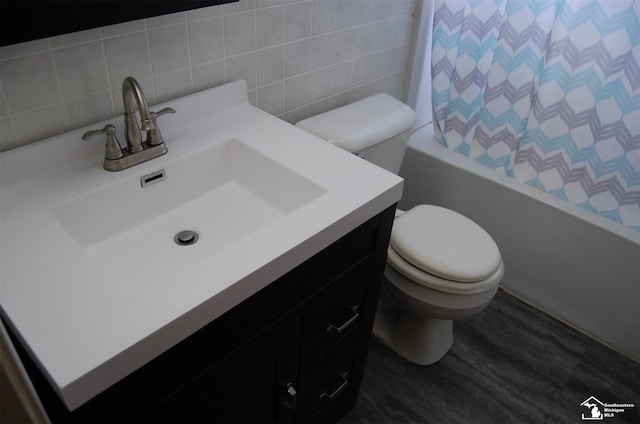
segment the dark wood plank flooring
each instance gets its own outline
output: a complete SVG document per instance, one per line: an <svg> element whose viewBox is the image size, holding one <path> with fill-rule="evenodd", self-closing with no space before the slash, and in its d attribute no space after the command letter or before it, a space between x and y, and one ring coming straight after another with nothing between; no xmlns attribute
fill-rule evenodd
<svg viewBox="0 0 640 424"><path fill-rule="evenodd" d="M640 364L584 335L500 290L490 305L480 314L454 323L454 346L443 359L432 366L424 367L411 364L375 340L372 341L358 403L339 423L385 423L581 423L583 414L590 416L589 409L580 405L591 396L604 403L634 404L634 408L623 408L624 412L602 421L614 423L640 423Z"/></svg>

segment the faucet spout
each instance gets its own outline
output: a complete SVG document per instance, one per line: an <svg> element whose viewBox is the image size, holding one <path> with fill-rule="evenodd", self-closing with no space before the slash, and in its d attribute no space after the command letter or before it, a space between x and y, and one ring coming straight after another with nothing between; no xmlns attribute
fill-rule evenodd
<svg viewBox="0 0 640 424"><path fill-rule="evenodd" d="M125 120L125 138L127 142L127 149L132 153L141 152L144 148L142 144L142 136L136 120L135 111L136 105L140 115L142 130L148 131L155 129L146 98L138 82L132 77L126 77L123 82L122 88Z"/></svg>

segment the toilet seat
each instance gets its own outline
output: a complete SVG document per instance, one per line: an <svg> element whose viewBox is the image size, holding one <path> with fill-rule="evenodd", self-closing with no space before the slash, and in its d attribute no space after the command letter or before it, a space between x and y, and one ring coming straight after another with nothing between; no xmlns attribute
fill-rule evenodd
<svg viewBox="0 0 640 424"><path fill-rule="evenodd" d="M390 246L397 255L391 254L389 261L400 273L415 273L414 267L422 274L426 273L444 280L457 283L475 283L482 282L495 275L502 262L499 249L492 237L482 228L467 217L451 210L433 205L418 205L395 219L390 241ZM425 278L418 278L417 282L422 284Z"/></svg>
<svg viewBox="0 0 640 424"><path fill-rule="evenodd" d="M397 272L412 282L417 287L423 286L439 292L462 295L470 295L485 292L498 285L504 274L504 266L501 259L496 271L491 276L484 280L472 283L466 282L458 282L442 278L432 274L427 273L404 260L390 245L388 248L387 264ZM394 281L394 284L398 282Z"/></svg>
<svg viewBox="0 0 640 424"><path fill-rule="evenodd" d="M451 210L432 205L419 205L408 211L396 215L388 251L388 264L400 274L417 284L441 292L455 294L473 294L480 293L498 285L504 273L504 266L498 247L488 233L468 218Z"/></svg>

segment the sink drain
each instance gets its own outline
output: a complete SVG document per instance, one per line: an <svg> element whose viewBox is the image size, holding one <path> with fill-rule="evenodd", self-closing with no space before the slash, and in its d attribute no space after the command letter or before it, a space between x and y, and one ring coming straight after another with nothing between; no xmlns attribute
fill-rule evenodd
<svg viewBox="0 0 640 424"><path fill-rule="evenodd" d="M174 237L175 243L181 246L188 246L194 244L198 241L199 235L194 231L189 230L185 230L177 233Z"/></svg>

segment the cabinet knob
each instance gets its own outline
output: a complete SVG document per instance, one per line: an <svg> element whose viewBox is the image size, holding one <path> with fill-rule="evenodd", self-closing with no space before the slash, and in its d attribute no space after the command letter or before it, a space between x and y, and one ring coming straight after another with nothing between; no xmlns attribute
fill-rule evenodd
<svg viewBox="0 0 640 424"><path fill-rule="evenodd" d="M290 411L294 413L296 413L295 412L297 408L297 392L293 386L293 382L289 382L286 386L286 394L285 407Z"/></svg>

